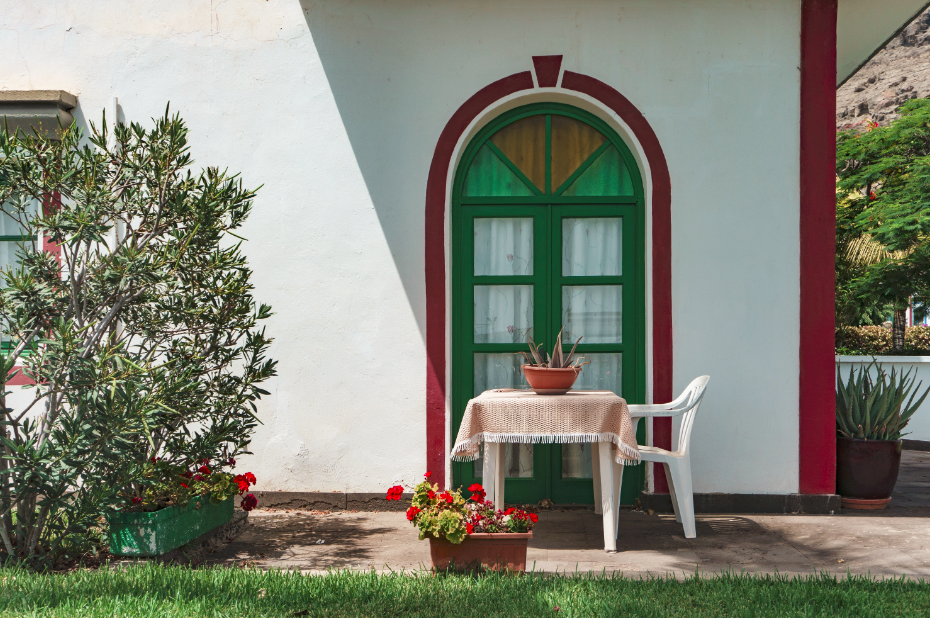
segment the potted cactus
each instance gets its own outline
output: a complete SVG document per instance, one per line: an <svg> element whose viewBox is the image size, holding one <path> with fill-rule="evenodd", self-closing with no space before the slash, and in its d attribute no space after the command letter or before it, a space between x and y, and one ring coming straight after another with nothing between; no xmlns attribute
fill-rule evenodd
<svg viewBox="0 0 930 618"><path fill-rule="evenodd" d="M546 359L542 360L544 352L539 352L543 344L536 345L531 336L529 342L530 353L522 352L528 363L521 366L527 381L535 393L543 395L554 395L563 394L570 390L582 370L582 366L590 363L583 357L578 357L572 364L572 358L576 348L582 337L578 338L567 356L562 349L561 330L557 337L552 354L546 354Z"/></svg>
<svg viewBox="0 0 930 618"><path fill-rule="evenodd" d="M911 371L886 373L874 360L870 366L850 370L846 383L837 371L836 410L837 436L837 454L836 485L844 508L861 509L883 509L890 501L899 471L902 447L902 430L930 392L930 387L918 397L922 383L915 384L917 375L911 376ZM874 381L870 371L874 365L876 374Z"/></svg>

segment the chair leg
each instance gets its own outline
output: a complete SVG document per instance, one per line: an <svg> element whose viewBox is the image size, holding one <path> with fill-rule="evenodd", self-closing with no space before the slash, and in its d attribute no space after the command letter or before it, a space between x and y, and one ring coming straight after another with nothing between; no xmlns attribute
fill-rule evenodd
<svg viewBox="0 0 930 618"><path fill-rule="evenodd" d="M676 517L676 522L681 523L681 515L680 508L673 478L671 473L670 473L668 464L663 463L664 468L674 513Z"/></svg>
<svg viewBox="0 0 930 618"><path fill-rule="evenodd" d="M668 465L675 487L685 538L696 538L696 528L694 512L692 483L689 457L684 457L671 461Z"/></svg>
<svg viewBox="0 0 930 618"><path fill-rule="evenodd" d="M597 443L592 443L589 445L592 450L592 474L594 501L594 510L595 514L602 514L601 495L600 460Z"/></svg>

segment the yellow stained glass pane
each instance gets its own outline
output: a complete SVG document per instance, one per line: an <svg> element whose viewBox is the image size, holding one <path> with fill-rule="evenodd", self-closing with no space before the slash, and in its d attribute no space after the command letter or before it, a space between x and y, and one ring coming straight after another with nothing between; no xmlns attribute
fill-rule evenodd
<svg viewBox="0 0 930 618"><path fill-rule="evenodd" d="M545 181L545 115L539 115L523 119L506 126L493 135L490 140L540 191L544 191Z"/></svg>
<svg viewBox="0 0 930 618"><path fill-rule="evenodd" d="M564 116L553 115L551 119L551 173L552 191L558 189L585 160L606 141L606 137L590 126L574 119Z"/></svg>

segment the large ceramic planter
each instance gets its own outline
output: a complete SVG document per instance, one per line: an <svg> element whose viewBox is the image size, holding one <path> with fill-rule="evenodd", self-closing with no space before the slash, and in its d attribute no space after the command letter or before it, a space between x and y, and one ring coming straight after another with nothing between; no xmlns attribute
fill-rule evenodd
<svg viewBox="0 0 930 618"><path fill-rule="evenodd" d="M572 387L581 371L581 367L565 368L546 368L529 365L522 365L521 367L528 383L537 394L548 395L564 394Z"/></svg>
<svg viewBox="0 0 930 618"><path fill-rule="evenodd" d="M862 440L837 437L837 492L842 498L842 507L847 508L872 510L885 508L891 499L891 495L897 480L901 458L902 440Z"/></svg>
<svg viewBox="0 0 930 618"><path fill-rule="evenodd" d="M212 503L207 496L201 496L190 501L185 507L175 506L152 512L132 513L117 513L107 517L109 525L109 550L111 554L121 556L156 556L164 554L187 543L217 527L224 525L233 518L233 497L218 504Z"/></svg>
<svg viewBox="0 0 930 618"><path fill-rule="evenodd" d="M532 537L532 533L476 533L467 536L461 544L453 544L444 538L430 538L430 549L432 565L435 570L477 570L482 569L522 572L526 567L527 543Z"/></svg>

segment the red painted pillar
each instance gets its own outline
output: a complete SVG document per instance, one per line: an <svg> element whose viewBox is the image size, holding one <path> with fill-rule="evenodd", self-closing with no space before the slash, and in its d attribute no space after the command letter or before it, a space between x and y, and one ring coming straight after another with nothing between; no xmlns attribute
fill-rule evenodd
<svg viewBox="0 0 930 618"><path fill-rule="evenodd" d="M806 494L835 494L835 473L834 312L835 189L836 39L837 0L802 0L800 88L800 315L799 436L799 491Z"/></svg>

